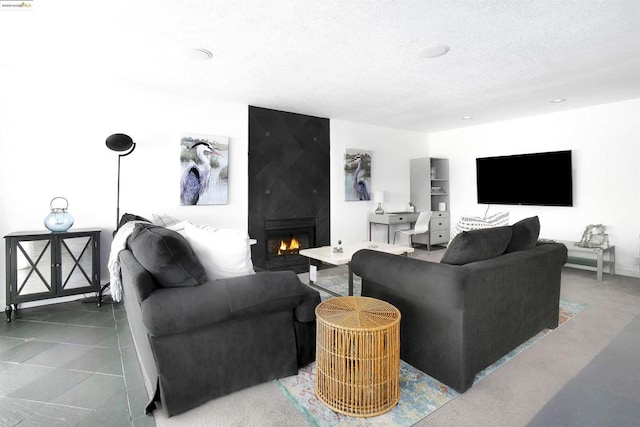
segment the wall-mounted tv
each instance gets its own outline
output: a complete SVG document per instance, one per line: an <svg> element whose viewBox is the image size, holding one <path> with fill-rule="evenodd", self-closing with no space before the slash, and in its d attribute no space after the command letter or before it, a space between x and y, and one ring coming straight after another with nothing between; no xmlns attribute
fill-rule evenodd
<svg viewBox="0 0 640 427"><path fill-rule="evenodd" d="M476 158L477 192L478 203L485 204L558 206L573 206L572 159L571 150L563 151L480 158Z"/></svg>

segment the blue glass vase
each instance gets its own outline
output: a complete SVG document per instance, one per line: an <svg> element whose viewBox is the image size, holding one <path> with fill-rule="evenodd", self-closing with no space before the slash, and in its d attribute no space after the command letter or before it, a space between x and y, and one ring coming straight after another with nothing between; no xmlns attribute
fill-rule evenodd
<svg viewBox="0 0 640 427"><path fill-rule="evenodd" d="M53 232L65 232L73 225L74 221L72 215L67 212L68 204L67 198L59 197L55 197L50 201L51 213L45 217L44 224L46 228ZM54 202L58 199L64 200L66 206L62 207L58 206L54 207Z"/></svg>

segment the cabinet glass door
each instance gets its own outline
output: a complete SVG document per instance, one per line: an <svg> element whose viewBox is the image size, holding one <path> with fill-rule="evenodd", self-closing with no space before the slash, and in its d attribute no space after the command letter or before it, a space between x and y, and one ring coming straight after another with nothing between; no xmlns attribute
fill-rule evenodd
<svg viewBox="0 0 640 427"><path fill-rule="evenodd" d="M16 252L16 287L15 291L16 295L26 295L52 292L52 249L50 240L20 240L16 242L15 250Z"/></svg>
<svg viewBox="0 0 640 427"><path fill-rule="evenodd" d="M66 238L61 239L60 246L61 289L61 291L85 287L92 285L93 264L92 249L92 240L91 236L84 236L80 237Z"/></svg>

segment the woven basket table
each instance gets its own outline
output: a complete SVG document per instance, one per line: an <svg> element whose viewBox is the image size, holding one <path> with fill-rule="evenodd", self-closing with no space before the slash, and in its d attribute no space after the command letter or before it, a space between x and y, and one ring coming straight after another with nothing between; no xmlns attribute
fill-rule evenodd
<svg viewBox="0 0 640 427"><path fill-rule="evenodd" d="M400 397L399 375L400 363L400 313L392 304L369 297L350 296L329 299L316 306L317 338L315 391L318 398L335 411L355 417L369 417L379 415L389 411L396 405Z"/></svg>

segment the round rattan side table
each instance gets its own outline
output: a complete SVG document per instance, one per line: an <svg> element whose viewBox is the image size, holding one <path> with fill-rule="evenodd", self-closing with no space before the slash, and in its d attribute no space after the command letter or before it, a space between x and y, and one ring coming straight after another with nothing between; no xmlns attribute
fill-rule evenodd
<svg viewBox="0 0 640 427"><path fill-rule="evenodd" d="M349 296L329 299L316 306L317 340L315 393L320 400L335 411L355 417L369 417L379 415L389 411L396 405L400 397L399 375L400 363L400 324L401 314L394 306L386 302L369 297Z"/></svg>

